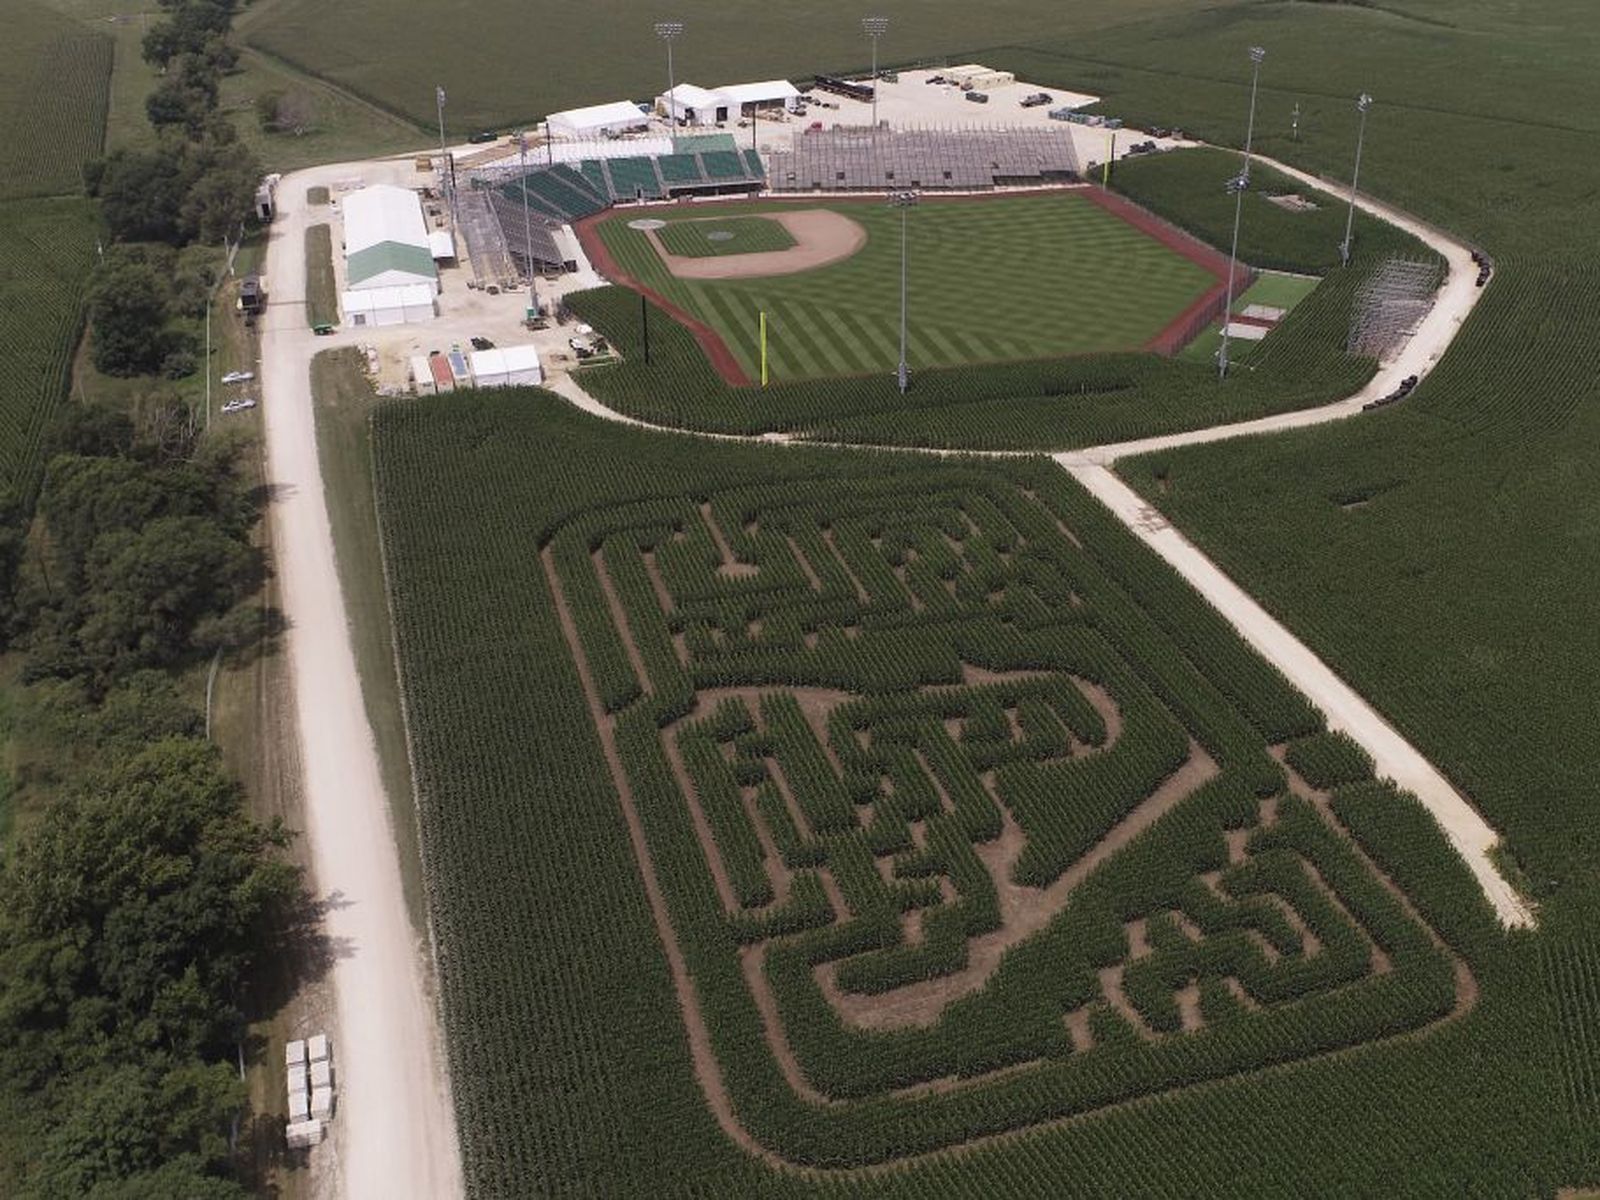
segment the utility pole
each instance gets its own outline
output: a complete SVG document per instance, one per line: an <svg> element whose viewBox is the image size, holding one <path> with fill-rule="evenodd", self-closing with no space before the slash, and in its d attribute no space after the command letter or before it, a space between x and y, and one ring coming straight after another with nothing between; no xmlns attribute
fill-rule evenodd
<svg viewBox="0 0 1600 1200"><path fill-rule="evenodd" d="M1364 135L1367 113L1372 103L1372 96L1363 92L1357 99L1357 108L1360 115L1357 147L1350 194L1345 235L1341 248L1342 265L1348 266L1352 247L1353 219L1364 140Z"/></svg>
<svg viewBox="0 0 1600 1200"><path fill-rule="evenodd" d="M436 85L436 98L440 143L440 186L445 195L447 213L453 230L455 225L454 196L451 181L452 174L450 167L446 145L444 114L446 95L443 85Z"/></svg>
<svg viewBox="0 0 1600 1200"><path fill-rule="evenodd" d="M538 305L534 279L535 279L534 262L532 254L530 202L528 192L527 141L526 131L521 131L518 136L521 175L520 179L524 213L525 239L525 267L528 277L528 309L535 318L538 314Z"/></svg>
<svg viewBox="0 0 1600 1200"><path fill-rule="evenodd" d="M666 43L669 86L668 92L669 104L669 119L672 130L675 131L677 126L675 88L672 42L683 33L685 26L682 21L661 21L654 24L655 34Z"/></svg>
<svg viewBox="0 0 1600 1200"><path fill-rule="evenodd" d="M872 46L872 123L874 129L878 129L877 100L878 74L878 39L888 30L889 18L882 16L866 16L861 22L864 33L870 38Z"/></svg>
<svg viewBox="0 0 1600 1200"><path fill-rule="evenodd" d="M1300 111L1300 106L1296 101L1292 114L1292 139L1297 142L1299 141Z"/></svg>
<svg viewBox="0 0 1600 1200"><path fill-rule="evenodd" d="M1235 196L1236 203L1226 289L1225 307L1222 316L1221 345L1219 353L1219 379L1225 379L1229 368L1229 328L1233 298L1243 196L1249 187L1249 176L1242 172L1226 182L1225 188Z"/></svg>
<svg viewBox="0 0 1600 1200"><path fill-rule="evenodd" d="M1250 173L1253 138L1253 129L1256 107L1258 82L1261 64L1266 55L1266 49L1260 46L1252 46L1248 52L1252 63L1252 75L1251 96L1244 153L1243 177L1248 181Z"/></svg>
<svg viewBox="0 0 1600 1200"><path fill-rule="evenodd" d="M891 193L889 199L890 205L899 209L901 217L900 323L900 351L897 378L899 391L903 394L907 391L909 382L907 349L907 212L918 203L918 193L913 191Z"/></svg>
<svg viewBox="0 0 1600 1200"><path fill-rule="evenodd" d="M211 398L213 367L211 360L212 349L211 340L211 319L216 295L227 278L232 276L234 259L242 241L243 229L242 224L237 237L231 247L225 236L223 244L225 255L224 270L219 273L208 293L205 314L205 429L209 430L211 410Z"/></svg>

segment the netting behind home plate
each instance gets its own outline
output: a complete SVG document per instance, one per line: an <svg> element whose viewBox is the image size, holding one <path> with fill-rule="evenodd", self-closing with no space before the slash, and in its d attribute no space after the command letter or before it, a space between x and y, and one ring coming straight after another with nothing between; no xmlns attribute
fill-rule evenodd
<svg viewBox="0 0 1600 1200"><path fill-rule="evenodd" d="M768 185L773 192L920 189L974 189L1063 182L1077 178L1078 164L1070 133L1065 129L1038 128L874 129L837 128L796 134L790 151L773 151L768 157Z"/></svg>

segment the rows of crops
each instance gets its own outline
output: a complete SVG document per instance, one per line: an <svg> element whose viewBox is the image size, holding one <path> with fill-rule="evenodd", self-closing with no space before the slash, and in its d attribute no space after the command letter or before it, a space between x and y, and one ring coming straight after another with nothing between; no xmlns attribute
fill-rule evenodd
<svg viewBox="0 0 1600 1200"><path fill-rule="evenodd" d="M1263 1114L1302 1104L1296 1089L1363 1088L1400 1096L1451 1059L1433 1046L1482 1027L1477 1007L1412 1042L1383 1041L1463 1011L1462 966L1432 940L1415 911L1501 981L1506 950L1477 892L1423 811L1374 789L1365 763L1117 524L1048 464L963 469L818 451L687 445L602 427L557 405L524 396L378 414L376 458L402 641L461 1118L474 1188L484 1194L639 1186L625 1158L670 1127L672 1148L652 1185L670 1193L696 1185L777 1193L829 1186L782 1175L732 1149L708 1116L613 790L626 785L734 1112L760 1145L788 1160L834 1167L883 1161L1177 1087L1168 1117L1276 1138L1289 1132ZM1099 1148L1122 1161L1151 1128L1131 1109L1001 1150L902 1166L873 1187L985 1190ZM1005 929L1001 890L1057 882L1112 826L1144 807L1174 766L1208 760L1155 821L1063 894L1052 918L983 977L964 976L975 940ZM1203 1155L1157 1171L1152 1192L1240 1194ZM1288 793L1267 743L1290 742L1290 762L1337 793L1327 813ZM950 989L922 1023L860 1026L859 1015L927 1004L927 987ZM1404 907L1341 831L1347 825L1412 899ZM1302 1060L1292 1088L1258 1067ZM614 746L623 774L605 786L604 745ZM606 718L590 721L578 661ZM1326 1051L1371 1040L1385 1045L1350 1059ZM954 1076L956 1090L896 1090ZM1017 873L995 875L989 858L1004 851ZM571 1087L558 1113L529 1112ZM1184 1084L1234 1076L1221 1093ZM508 1088L535 1101L505 1111Z"/></svg>
<svg viewBox="0 0 1600 1200"><path fill-rule="evenodd" d="M99 230L89 202L78 200L37 200L0 203L0 352L6 367L0 374L0 491L14 495L25 494L37 483L39 441L53 413L66 394L72 354L81 324L85 288Z"/></svg>
<svg viewBox="0 0 1600 1200"><path fill-rule="evenodd" d="M17 0L6 7L4 37L0 39L0 111L6 135L0 141L0 199L64 194L82 190L81 166L102 153L114 49L113 39L34 0Z"/></svg>

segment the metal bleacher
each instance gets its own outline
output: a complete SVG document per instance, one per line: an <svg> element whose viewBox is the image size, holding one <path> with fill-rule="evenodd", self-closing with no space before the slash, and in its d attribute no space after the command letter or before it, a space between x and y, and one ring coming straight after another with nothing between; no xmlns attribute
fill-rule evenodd
<svg viewBox="0 0 1600 1200"><path fill-rule="evenodd" d="M657 157L656 162L662 177L669 187L675 184L686 184L703 182L705 178L698 155L683 153L674 154Z"/></svg>
<svg viewBox="0 0 1600 1200"><path fill-rule="evenodd" d="M815 131L795 136L792 150L771 152L768 184L774 192L874 190L901 188L971 190L1066 181L1077 177L1078 164L1069 132L1055 129L992 129L965 127L950 129L835 129Z"/></svg>
<svg viewBox="0 0 1600 1200"><path fill-rule="evenodd" d="M701 151L700 158L703 172L705 176L711 179L741 179L747 176L747 168L745 162L735 150Z"/></svg>

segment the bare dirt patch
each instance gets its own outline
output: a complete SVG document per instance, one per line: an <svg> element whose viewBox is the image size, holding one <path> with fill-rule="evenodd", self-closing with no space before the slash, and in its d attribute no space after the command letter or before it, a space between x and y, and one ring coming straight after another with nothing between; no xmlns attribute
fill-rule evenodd
<svg viewBox="0 0 1600 1200"><path fill-rule="evenodd" d="M785 250L703 257L681 256L668 253L655 231L645 231L645 235L672 275L678 278L701 280L725 280L759 278L801 273L847 259L860 251L867 241L867 231L854 220L836 211L819 208L755 215L781 225L794 240L795 245ZM708 216L707 221L722 219Z"/></svg>

